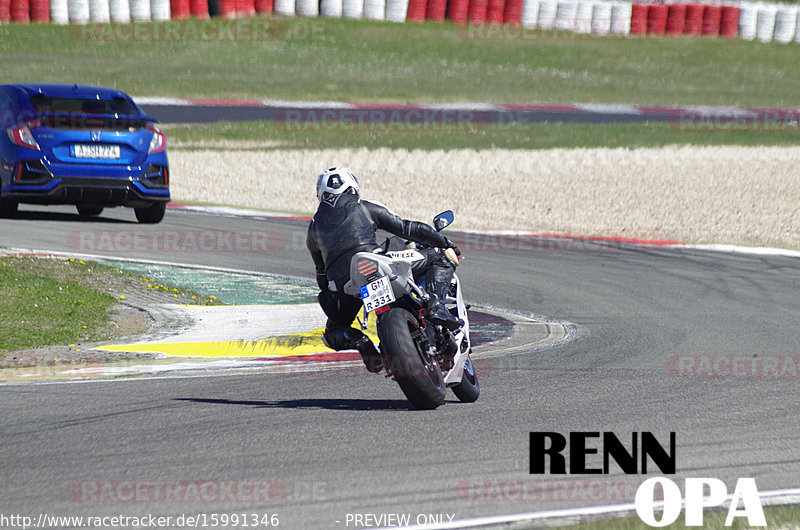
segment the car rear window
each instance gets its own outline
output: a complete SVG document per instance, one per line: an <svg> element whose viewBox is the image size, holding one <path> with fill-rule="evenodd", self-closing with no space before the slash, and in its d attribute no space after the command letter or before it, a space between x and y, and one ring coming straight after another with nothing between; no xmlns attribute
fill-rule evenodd
<svg viewBox="0 0 800 530"><path fill-rule="evenodd" d="M45 126L58 129L89 129L122 130L138 129L146 125L144 117L139 109L131 102L124 98L101 99L54 97L38 94L28 98L31 104L39 118L40 123Z"/></svg>

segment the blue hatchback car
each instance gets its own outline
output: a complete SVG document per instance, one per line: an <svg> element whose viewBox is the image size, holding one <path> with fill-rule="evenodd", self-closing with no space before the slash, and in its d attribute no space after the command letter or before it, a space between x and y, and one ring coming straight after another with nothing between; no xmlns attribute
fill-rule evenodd
<svg viewBox="0 0 800 530"><path fill-rule="evenodd" d="M158 223L163 219L167 202L170 198L168 165L165 135L155 127L156 120L145 115L129 96L119 90L90 86L49 84L0 85L0 110L6 134L0 134L0 216L15 216L19 203L76 205L79 216L98 216L106 207L123 206L134 208L137 220L142 223Z"/></svg>

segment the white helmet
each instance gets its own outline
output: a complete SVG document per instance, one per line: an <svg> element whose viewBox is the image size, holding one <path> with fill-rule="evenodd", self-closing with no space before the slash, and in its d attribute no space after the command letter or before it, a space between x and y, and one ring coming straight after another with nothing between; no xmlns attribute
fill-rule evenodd
<svg viewBox="0 0 800 530"><path fill-rule="evenodd" d="M360 190L358 181L351 169L344 167L334 167L328 169L318 177L316 189L318 199L321 201L335 197L344 193L350 193L360 198Z"/></svg>

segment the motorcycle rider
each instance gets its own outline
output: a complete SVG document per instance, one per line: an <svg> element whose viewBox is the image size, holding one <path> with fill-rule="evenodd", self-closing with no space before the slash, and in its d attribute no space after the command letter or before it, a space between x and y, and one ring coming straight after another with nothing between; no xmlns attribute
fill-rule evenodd
<svg viewBox="0 0 800 530"><path fill-rule="evenodd" d="M321 290L317 300L328 318L322 341L333 350L355 349L359 351L369 371L377 374L384 366L373 343L362 331L351 326L362 305L361 300L344 293L343 287L349 279L351 258L358 252L372 252L379 248L375 230L380 229L430 247L416 250L425 258L412 263L412 271L415 277L426 273L426 289L431 298L428 304L428 319L455 332L464 322L453 316L443 302L455 270L455 264L446 258L442 249L452 248L459 254L454 244L427 224L403 219L379 203L361 200L359 182L352 171L345 167L333 167L323 172L318 178L316 188L320 204L308 228L307 245L315 264L317 284Z"/></svg>

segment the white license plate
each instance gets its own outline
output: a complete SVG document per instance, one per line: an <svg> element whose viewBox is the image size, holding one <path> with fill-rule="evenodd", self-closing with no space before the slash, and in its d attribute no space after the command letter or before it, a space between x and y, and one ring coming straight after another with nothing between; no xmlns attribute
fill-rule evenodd
<svg viewBox="0 0 800 530"><path fill-rule="evenodd" d="M384 276L368 284L361 287L362 300L365 308L368 312L378 309L396 300L392 289L390 280L388 276Z"/></svg>
<svg viewBox="0 0 800 530"><path fill-rule="evenodd" d="M106 159L120 159L120 147L117 145L93 144L77 144L73 146L73 156L77 158Z"/></svg>

